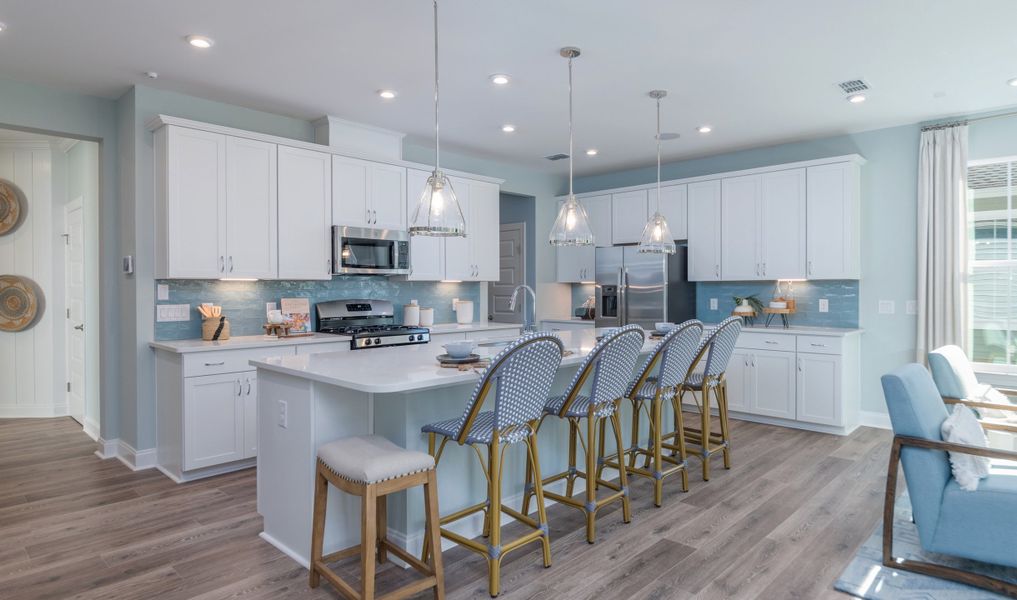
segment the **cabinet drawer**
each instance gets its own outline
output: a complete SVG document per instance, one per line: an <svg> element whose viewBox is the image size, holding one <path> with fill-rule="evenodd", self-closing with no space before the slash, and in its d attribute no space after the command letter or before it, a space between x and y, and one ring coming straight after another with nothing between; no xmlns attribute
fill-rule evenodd
<svg viewBox="0 0 1017 600"><path fill-rule="evenodd" d="M198 352L185 355L183 363L183 376L188 377L247 371L253 370L248 361L262 359L275 356L291 356L295 354L294 345L237 350L228 350L209 352Z"/></svg>
<svg viewBox="0 0 1017 600"><path fill-rule="evenodd" d="M841 354L842 350L842 338L838 337L799 335L797 338L797 352L825 354Z"/></svg>
<svg viewBox="0 0 1017 600"><path fill-rule="evenodd" d="M746 349L775 350L794 352L796 348L795 341L795 336L784 334L776 334L756 332L747 332L743 330L740 334L735 347Z"/></svg>

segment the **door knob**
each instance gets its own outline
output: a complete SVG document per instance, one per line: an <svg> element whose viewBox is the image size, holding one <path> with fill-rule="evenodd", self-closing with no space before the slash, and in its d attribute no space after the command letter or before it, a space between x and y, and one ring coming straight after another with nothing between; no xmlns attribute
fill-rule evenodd
<svg viewBox="0 0 1017 600"><path fill-rule="evenodd" d="M84 331L84 324L80 324L76 326L73 328L78 331Z"/></svg>

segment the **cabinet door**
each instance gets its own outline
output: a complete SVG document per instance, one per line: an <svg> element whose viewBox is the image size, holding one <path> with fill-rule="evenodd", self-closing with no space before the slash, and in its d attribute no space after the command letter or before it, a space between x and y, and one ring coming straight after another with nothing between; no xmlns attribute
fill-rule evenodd
<svg viewBox="0 0 1017 600"><path fill-rule="evenodd" d="M185 278L214 279L223 277L225 269L227 208L226 203L226 139L224 135L170 126L166 130L166 200L161 210L165 210L165 272L158 275L167 278Z"/></svg>
<svg viewBox="0 0 1017 600"><path fill-rule="evenodd" d="M838 163L807 168L807 250L806 276L810 279L856 279L860 278L859 265L859 224L858 167L852 163Z"/></svg>
<svg viewBox="0 0 1017 600"><path fill-rule="evenodd" d="M471 181L470 186L470 218L469 223L472 231L468 231L473 256L474 272L473 281L499 281L500 274L499 186L488 182Z"/></svg>
<svg viewBox="0 0 1017 600"><path fill-rule="evenodd" d="M648 218L647 209L647 190L637 190L622 193L612 194L611 198L612 214L612 244L620 244L639 243L641 235Z"/></svg>
<svg viewBox="0 0 1017 600"><path fill-rule="evenodd" d="M236 461L244 457L244 434L243 401L241 393L243 375L236 373L185 378L184 388L184 471Z"/></svg>
<svg viewBox="0 0 1017 600"><path fill-rule="evenodd" d="M658 205L657 198L657 189L651 188L648 192L647 212L648 217L658 210L665 218L675 240L684 240L688 238L688 212L687 185L677 185L661 187L661 198Z"/></svg>
<svg viewBox="0 0 1017 600"><path fill-rule="evenodd" d="M752 396L755 390L752 380L751 351L735 349L732 354L725 373L726 384L729 410L747 412L753 400Z"/></svg>
<svg viewBox="0 0 1017 600"><path fill-rule="evenodd" d="M756 175L722 179L721 275L724 281L733 281L761 279L761 262L759 258L759 202L761 191L761 175Z"/></svg>
<svg viewBox="0 0 1017 600"><path fill-rule="evenodd" d="M278 276L277 173L277 145L269 143L228 136L226 157L227 173L227 230L226 239L227 245L226 278L242 278L274 279Z"/></svg>
<svg viewBox="0 0 1017 600"><path fill-rule="evenodd" d="M578 283L595 281L595 246L564 246L557 248L557 281L563 283Z"/></svg>
<svg viewBox="0 0 1017 600"><path fill-rule="evenodd" d="M241 392L242 397L244 426L243 431L243 458L252 458L257 456L258 442L258 417L257 394L257 378L255 373L244 374L242 382L243 386Z"/></svg>
<svg viewBox="0 0 1017 600"><path fill-rule="evenodd" d="M843 426L841 390L841 357L837 355L799 353L797 360L797 420L814 423L838 426Z"/></svg>
<svg viewBox="0 0 1017 600"><path fill-rule="evenodd" d="M332 157L332 224L341 226L368 227L371 217L369 201L370 170L371 162L337 156Z"/></svg>
<svg viewBox="0 0 1017 600"><path fill-rule="evenodd" d="M795 353L789 352L754 350L751 361L755 391L752 396L753 402L749 408L749 413L795 420L796 411L795 380Z"/></svg>
<svg viewBox="0 0 1017 600"><path fill-rule="evenodd" d="M688 184L687 189L688 213L688 269L690 281L716 281L721 279L721 180L713 180Z"/></svg>
<svg viewBox="0 0 1017 600"><path fill-rule="evenodd" d="M760 221L761 275L767 279L804 279L806 272L806 173L804 168L762 174L761 200L760 204L761 216Z"/></svg>
<svg viewBox="0 0 1017 600"><path fill-rule="evenodd" d="M331 280L330 249L330 236L332 189L331 167L332 159L330 154L282 146L278 147L278 200L279 278L290 280Z"/></svg>
<svg viewBox="0 0 1017 600"><path fill-rule="evenodd" d="M445 246L445 277L449 280L466 281L474 279L473 258L471 250L472 240L468 237L474 234L470 225L471 221L470 215L471 209L470 187L468 181L457 177L450 177L450 182L455 192L467 226L467 237L452 237L444 238Z"/></svg>
<svg viewBox="0 0 1017 600"><path fill-rule="evenodd" d="M445 238L426 236L410 236L410 267L411 273L407 276L407 280L418 281L439 281L445 278ZM413 218L420 198L430 174L429 172L413 169L407 169L406 209L407 223Z"/></svg>
<svg viewBox="0 0 1017 600"><path fill-rule="evenodd" d="M373 164L370 169L370 208L371 212L370 227L382 229L391 229L403 231L407 229L405 205L406 191L406 168L383 164Z"/></svg>
<svg viewBox="0 0 1017 600"><path fill-rule="evenodd" d="M591 229L594 235L594 245L598 247L608 247L612 245L612 198L610 194L580 198L580 202L586 211L588 216Z"/></svg>

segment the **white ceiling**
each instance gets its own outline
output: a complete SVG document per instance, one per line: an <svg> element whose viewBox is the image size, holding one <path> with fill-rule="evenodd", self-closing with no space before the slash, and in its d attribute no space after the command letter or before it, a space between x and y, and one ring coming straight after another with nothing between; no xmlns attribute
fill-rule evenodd
<svg viewBox="0 0 1017 600"><path fill-rule="evenodd" d="M442 136L451 147L565 172L565 162L551 164L539 157L567 150L567 70L557 51L562 45L579 45L584 53L575 64L577 173L584 174L653 163L654 108L645 92L656 87L671 91L664 103L664 130L681 133L681 139L664 143L667 160L906 123L1017 104L1017 89L1004 83L1017 75L1016 3L1011 0L839 0L723 0L708 2L685 0L441 0ZM138 83L304 118L330 114L408 133L412 139L428 142L432 135L431 3L425 0L91 0L84 2L36 0L0 4L0 18L9 28L0 34L0 76L113 98ZM872 86L867 103L848 104L835 83L860 76ZM191 32L211 36L217 44L209 51L195 50L182 40ZM493 87L487 76L500 71L513 75L510 86ZM383 102L374 93L382 87L399 91L397 99ZM707 137L694 132L704 122L715 128ZM504 122L519 128L509 136L499 130ZM149 69L160 73L157 82L144 78ZM584 156L588 147L599 148L599 157Z"/></svg>

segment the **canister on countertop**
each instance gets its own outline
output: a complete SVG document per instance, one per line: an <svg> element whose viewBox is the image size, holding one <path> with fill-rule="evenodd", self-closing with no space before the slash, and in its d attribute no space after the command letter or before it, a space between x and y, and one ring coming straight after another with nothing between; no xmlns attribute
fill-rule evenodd
<svg viewBox="0 0 1017 600"><path fill-rule="evenodd" d="M230 327L229 320L224 316L205 318L202 322L202 339L205 341L225 341L230 339Z"/></svg>
<svg viewBox="0 0 1017 600"><path fill-rule="evenodd" d="M420 325L420 308L416 299L411 299L410 304L404 305L403 325L408 326L415 327Z"/></svg>
<svg viewBox="0 0 1017 600"><path fill-rule="evenodd" d="M419 325L422 327L432 327L434 324L434 309L429 307L426 308L422 307L419 311Z"/></svg>
<svg viewBox="0 0 1017 600"><path fill-rule="evenodd" d="M473 301L467 300L459 300L456 304L455 310L457 318L457 323L462 324L469 324L473 322L474 314L474 305Z"/></svg>

